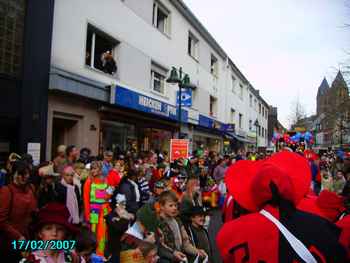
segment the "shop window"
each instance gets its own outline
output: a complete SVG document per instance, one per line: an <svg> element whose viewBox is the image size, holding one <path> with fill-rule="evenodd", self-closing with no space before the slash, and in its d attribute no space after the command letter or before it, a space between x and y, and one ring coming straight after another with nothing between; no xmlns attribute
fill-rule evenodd
<svg viewBox="0 0 350 263"><path fill-rule="evenodd" d="M188 54L193 58L198 61L199 51L199 42L197 38L190 32L189 31L188 42Z"/></svg>
<svg viewBox="0 0 350 263"><path fill-rule="evenodd" d="M16 77L20 75L22 66L23 51L23 47L24 25L26 5L26 1L22 0L18 0L16 1L0 1L0 73L10 76Z"/></svg>
<svg viewBox="0 0 350 263"><path fill-rule="evenodd" d="M211 55L211 66L210 70L212 71L210 71L213 76L218 77L218 59L213 55Z"/></svg>
<svg viewBox="0 0 350 263"><path fill-rule="evenodd" d="M209 105L210 107L209 112L210 110L209 115L215 117L216 117L217 111L217 99L215 97L211 96L210 97L210 101Z"/></svg>
<svg viewBox="0 0 350 263"><path fill-rule="evenodd" d="M232 75L231 78L232 92L235 93L236 78Z"/></svg>
<svg viewBox="0 0 350 263"><path fill-rule="evenodd" d="M116 47L118 46L119 42L96 28L88 24L86 44L85 64L90 67L104 72L111 75L115 75L117 72L117 64L115 59L116 55Z"/></svg>
<svg viewBox="0 0 350 263"><path fill-rule="evenodd" d="M159 2L157 1L155 1L153 5L153 26L157 28L158 30L167 35L170 36L171 26L170 17L170 13L166 7Z"/></svg>
<svg viewBox="0 0 350 263"><path fill-rule="evenodd" d="M239 116L239 128L242 129L243 118L243 114L240 113Z"/></svg>
<svg viewBox="0 0 350 263"><path fill-rule="evenodd" d="M106 120L102 120L101 123L102 140L101 143L102 148L102 152L107 149L117 152L131 150L137 150L137 144L136 129L134 125L115 121Z"/></svg>

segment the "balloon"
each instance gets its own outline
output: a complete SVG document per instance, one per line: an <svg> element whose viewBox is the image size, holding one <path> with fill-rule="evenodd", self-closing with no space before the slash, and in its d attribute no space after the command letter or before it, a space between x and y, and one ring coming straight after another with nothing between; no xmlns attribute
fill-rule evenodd
<svg viewBox="0 0 350 263"><path fill-rule="evenodd" d="M305 134L305 139L307 142L311 142L310 141L313 137L312 132L311 134L308 130Z"/></svg>

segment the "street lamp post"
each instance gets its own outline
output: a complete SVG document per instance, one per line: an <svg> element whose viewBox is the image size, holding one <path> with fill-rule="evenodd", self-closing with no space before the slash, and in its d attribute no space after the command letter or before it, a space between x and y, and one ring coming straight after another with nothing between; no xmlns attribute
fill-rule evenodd
<svg viewBox="0 0 350 263"><path fill-rule="evenodd" d="M188 74L183 75L182 67L179 68L179 76L175 67L172 67L171 74L170 72L170 77L165 81L172 84L178 84L179 90L179 97L178 118L179 127L178 132L178 138L181 139L181 132L182 114L182 89L184 88L188 88L193 90L197 87L196 86L190 83L190 79Z"/></svg>
<svg viewBox="0 0 350 263"><path fill-rule="evenodd" d="M256 128L256 151L258 151L258 129L259 123L257 118L254 124Z"/></svg>

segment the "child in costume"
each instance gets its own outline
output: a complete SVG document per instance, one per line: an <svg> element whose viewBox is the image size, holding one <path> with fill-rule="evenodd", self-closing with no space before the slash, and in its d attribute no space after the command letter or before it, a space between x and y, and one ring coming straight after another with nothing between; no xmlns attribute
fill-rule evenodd
<svg viewBox="0 0 350 263"><path fill-rule="evenodd" d="M38 215L34 230L38 240L46 241L53 240L71 240L73 236L78 233L78 229L68 221L70 215L68 210L64 204L56 203L50 203L40 209ZM71 250L57 249L49 249L36 250L30 253L19 262L24 263L46 263L50 262L65 263L72 263L85 262L82 258Z"/></svg>
<svg viewBox="0 0 350 263"><path fill-rule="evenodd" d="M91 231L96 234L97 244L97 248L96 253L103 256L104 252L107 234L106 225L104 217L109 213L107 187L108 189L107 179L103 177L102 172L102 163L98 161L91 162L91 169L90 176L85 183L84 188L84 207L85 219L89 226Z"/></svg>

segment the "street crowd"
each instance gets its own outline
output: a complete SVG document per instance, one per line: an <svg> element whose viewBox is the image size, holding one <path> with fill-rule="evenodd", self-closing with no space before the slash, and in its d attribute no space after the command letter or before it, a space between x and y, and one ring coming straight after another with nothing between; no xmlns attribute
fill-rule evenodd
<svg viewBox="0 0 350 263"><path fill-rule="evenodd" d="M224 262L350 262L350 157L348 153L329 151L319 155L311 151L295 153L287 149L273 154L237 152L225 156L202 148L194 150L189 158L182 158L171 162L168 153L157 150L144 152L128 151L105 151L102 156L92 156L89 148L79 149L73 145L68 146L60 145L54 160L34 166L31 155L11 153L0 175L0 255L3 262L44 262L48 263L77 262L213 262L213 248L208 232L212 211L222 209L224 223L216 238L217 246ZM73 249L19 249L16 241L32 242L40 240L75 241Z"/></svg>

